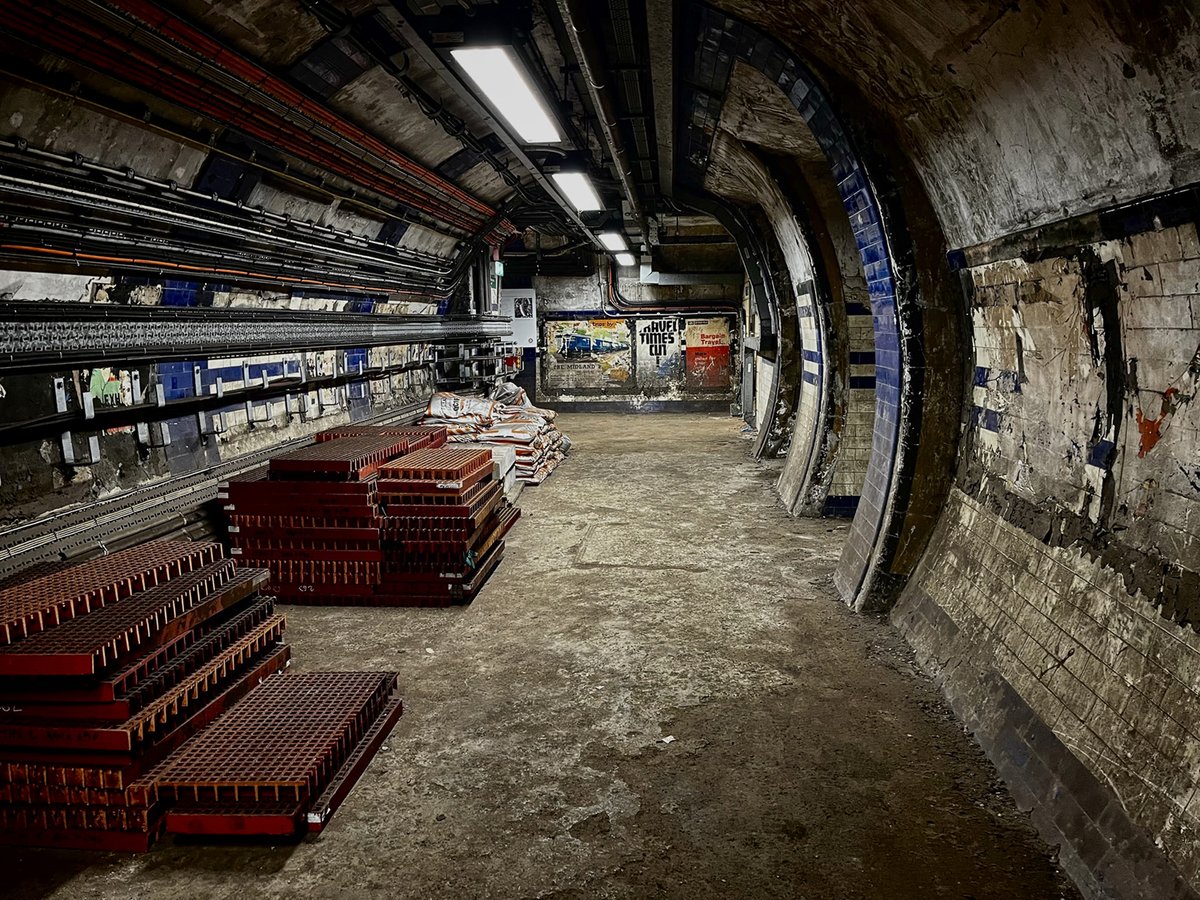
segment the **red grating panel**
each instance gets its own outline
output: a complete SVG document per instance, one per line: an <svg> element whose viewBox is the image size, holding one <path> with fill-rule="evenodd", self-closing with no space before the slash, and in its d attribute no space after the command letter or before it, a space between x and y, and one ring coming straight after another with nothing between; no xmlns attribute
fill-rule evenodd
<svg viewBox="0 0 1200 900"><path fill-rule="evenodd" d="M482 467L474 472L456 480L445 480L381 478L376 482L380 498L393 498L397 496L414 496L418 498L412 502L424 502L421 498L425 495L455 495L492 476L492 469Z"/></svg>
<svg viewBox="0 0 1200 900"><path fill-rule="evenodd" d="M56 571L0 590L0 644L8 644L30 634L36 633L172 577L219 559L221 554L219 544L172 541L155 541Z"/></svg>
<svg viewBox="0 0 1200 900"><path fill-rule="evenodd" d="M227 649L271 621L274 614L274 604L271 598L255 600L251 605L218 627L171 663L157 670L148 678L137 683L121 700L128 708L131 714L164 695L172 687L183 682L191 675L221 655Z"/></svg>
<svg viewBox="0 0 1200 900"><path fill-rule="evenodd" d="M78 692L64 697L65 692L43 691L6 691L0 699L0 722L55 721L75 720L123 722L225 650L273 614L273 599L266 598L252 601L249 607L237 613L230 619L214 627L211 633L203 637L191 632L193 643L186 644L151 672L127 687L117 687L105 681L107 697L101 699Z"/></svg>
<svg viewBox="0 0 1200 900"><path fill-rule="evenodd" d="M497 506L503 498L501 485L493 481L482 482L467 490L465 494L454 503L388 503L383 506L386 512L385 528L389 529L409 527L413 520L418 520L424 517L474 517L487 514Z"/></svg>
<svg viewBox="0 0 1200 900"><path fill-rule="evenodd" d="M481 543L489 534L502 539L520 517L520 509L505 501L481 524L472 532L439 528L425 531L416 529L407 536L389 540L386 545L397 552L390 557L390 561L402 561L412 558L426 558L429 554L441 558L464 558L468 552L479 549ZM466 519L461 521L469 522L474 520Z"/></svg>
<svg viewBox="0 0 1200 900"><path fill-rule="evenodd" d="M282 636L285 623L284 616L275 614L202 667L173 686L123 723L95 722L58 722L54 724L0 720L0 745L10 747L75 749L111 753L131 753L186 720L195 709L200 707L250 668L259 655L276 645Z"/></svg>
<svg viewBox="0 0 1200 900"><path fill-rule="evenodd" d="M161 817L145 832L84 830L80 829L46 830L18 829L14 831L0 830L0 845L38 846L64 849L130 853L146 853L164 830Z"/></svg>
<svg viewBox="0 0 1200 900"><path fill-rule="evenodd" d="M293 801L246 807L234 805L203 805L169 810L166 819L166 831L178 835L256 837L295 837L305 826L306 804Z"/></svg>
<svg viewBox="0 0 1200 900"><path fill-rule="evenodd" d="M430 447L441 447L447 442L447 430L445 426L346 425L330 429L317 433L314 437L319 442L345 437L368 436L366 435L409 438L409 452Z"/></svg>
<svg viewBox="0 0 1200 900"><path fill-rule="evenodd" d="M247 673L195 711L193 715L168 733L161 733L153 745L146 749L133 761L116 754L91 753L36 750L37 762L29 762L30 751L0 751L5 758L0 763L0 782L15 784L41 784L125 791L131 805L149 806L151 785L142 774L161 761L263 681L285 669L290 657L290 649L285 645L276 645L259 655L252 663Z"/></svg>
<svg viewBox="0 0 1200 900"><path fill-rule="evenodd" d="M396 685L396 673L323 672L294 675L268 681L151 773L157 797L181 805L303 803L316 795L333 776L350 751L387 704Z"/></svg>
<svg viewBox="0 0 1200 900"><path fill-rule="evenodd" d="M268 464L272 479L312 478L317 479L360 480L373 476L381 464L406 452L409 446L408 438L363 436L342 438L318 443L272 458Z"/></svg>
<svg viewBox="0 0 1200 900"><path fill-rule="evenodd" d="M379 512L375 502L350 502L342 503L332 502L316 497L241 505L225 504L224 511L229 515L239 517L312 517L328 524L343 520L353 520L355 525L370 525Z"/></svg>
<svg viewBox="0 0 1200 900"><path fill-rule="evenodd" d="M116 662L142 648L158 647L190 631L206 619L246 599L267 581L267 572L247 569L237 571L232 560L221 560L86 616L78 618L0 650L0 675L15 676L59 675L93 675L112 667Z"/></svg>
<svg viewBox="0 0 1200 900"><path fill-rule="evenodd" d="M402 700L398 697L391 700L333 778L307 812L307 827L309 832L319 832L323 829L357 782L401 716L403 709Z"/></svg>
<svg viewBox="0 0 1200 900"><path fill-rule="evenodd" d="M213 805L191 806L170 811L167 817L167 831L174 834L201 835L274 836L293 836L302 831L317 832L322 831L359 779L402 714L403 706L401 698L393 698L360 740L317 799L311 803L284 802L265 804L217 806Z"/></svg>
<svg viewBox="0 0 1200 900"><path fill-rule="evenodd" d="M331 585L287 585L274 592L277 600L283 603L318 606L327 605L345 605L387 607L444 607L472 602L503 558L504 544L500 541L480 561L468 580L456 579L438 580L416 584L390 584L377 586Z"/></svg>
<svg viewBox="0 0 1200 900"><path fill-rule="evenodd" d="M17 831L23 829L38 831L51 830L77 830L90 829L101 831L146 832L160 816L160 810L142 807L112 806L95 805L89 806L46 804L29 804L0 805L0 831Z"/></svg>
<svg viewBox="0 0 1200 900"><path fill-rule="evenodd" d="M421 450L409 454L390 464L380 467L380 477L384 479L429 480L444 482L460 482L466 477L482 468L491 469L492 459L490 450L449 447Z"/></svg>
<svg viewBox="0 0 1200 900"><path fill-rule="evenodd" d="M330 562L371 562L378 563L383 561L383 553L378 544L373 548L366 549L323 546L297 546L287 547L269 546L259 543L231 549L231 555L243 565L265 566L270 561L299 561L318 560Z"/></svg>

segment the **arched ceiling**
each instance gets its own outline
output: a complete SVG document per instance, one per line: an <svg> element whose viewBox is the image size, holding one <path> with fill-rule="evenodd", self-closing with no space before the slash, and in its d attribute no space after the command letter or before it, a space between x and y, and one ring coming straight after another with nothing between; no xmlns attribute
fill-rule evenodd
<svg viewBox="0 0 1200 900"><path fill-rule="evenodd" d="M808 63L859 146L904 160L919 176L951 248L969 246L1040 224L1194 182L1200 174L1200 49L1191 5L1084 0L1071 4L893 0L885 2L718 0L711 3L622 0L601 4L569 0L233 0L50 0L13 0L2 9L0 110L14 140L216 194L252 207L341 229L409 251L449 259L518 238L528 251L530 228L551 247L593 241L598 230L622 228L633 246L654 250L663 218L687 212L673 197L686 148L675 145L679 124L693 112L677 105L698 51L681 38L699 10L712 7L760 29ZM563 123L568 141L556 148L522 146L503 134L483 99L457 85L439 34L494 15L512 32L539 90ZM719 129L750 147L795 159L811 173L828 163L793 104L755 67L734 60L726 80L709 94L706 129ZM565 150L586 162L608 212L581 219L549 181Z"/></svg>

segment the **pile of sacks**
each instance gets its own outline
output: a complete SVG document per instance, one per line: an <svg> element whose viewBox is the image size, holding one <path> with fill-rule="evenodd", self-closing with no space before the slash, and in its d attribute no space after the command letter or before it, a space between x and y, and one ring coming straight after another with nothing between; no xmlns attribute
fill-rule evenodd
<svg viewBox="0 0 1200 900"><path fill-rule="evenodd" d="M421 424L446 426L449 443L464 443L493 448L494 456L499 456L495 448L511 448L515 453L516 480L535 485L542 483L569 452L572 442L554 426L555 412L533 406L523 389L506 382L494 389L490 399L462 396L451 393L438 393L433 396Z"/></svg>

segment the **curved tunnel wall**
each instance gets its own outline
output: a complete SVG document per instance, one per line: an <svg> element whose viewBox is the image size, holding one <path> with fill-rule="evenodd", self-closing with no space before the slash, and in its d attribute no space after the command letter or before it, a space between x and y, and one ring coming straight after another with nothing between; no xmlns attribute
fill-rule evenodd
<svg viewBox="0 0 1200 900"><path fill-rule="evenodd" d="M778 42L753 27L706 6L697 6L692 20L697 48L692 81L714 98L709 110L719 112L720 99L735 59L747 63L775 82L803 117L829 161L855 235L867 279L875 330L876 409L871 457L849 540L836 576L839 591L854 605L863 607L888 588L877 583L885 575L889 560L880 558L894 519L892 483L896 466L903 465L900 432L905 372L901 356L901 335L896 310L897 288L881 209L871 181L820 84L794 55ZM712 148L702 123L694 121L684 136L684 150L692 159L706 162Z"/></svg>
<svg viewBox="0 0 1200 900"><path fill-rule="evenodd" d="M1200 23L1187 3L1139 7L1113 2L992 7L935 1L844 5L818 0L720 0L719 6L765 27L811 63L859 145L903 175L874 191L883 209L899 207L911 227L912 248L894 245L905 375L926 380L899 407L919 462L895 469L892 494L908 491L909 520L937 521L931 540L900 547L892 569L900 574L925 549L892 614L1045 837L1062 846L1062 861L1088 896L1193 896L1200 881L1200 735L1200 406L1194 401L1200 381L1200 197L1194 187L1200 168ZM930 485L934 460L953 460L953 486L946 501L904 478L924 471ZM962 441L939 452L929 418L948 414L961 415ZM933 358L952 342L970 349L959 402L952 390L952 358ZM947 261L960 279L961 318L939 296L947 285ZM952 251L936 260L943 233ZM768 72L777 63L760 54L758 66Z"/></svg>

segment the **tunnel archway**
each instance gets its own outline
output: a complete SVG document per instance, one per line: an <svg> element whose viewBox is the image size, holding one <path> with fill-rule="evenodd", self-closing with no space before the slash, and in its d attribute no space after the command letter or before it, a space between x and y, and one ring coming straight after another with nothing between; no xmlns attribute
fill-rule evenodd
<svg viewBox="0 0 1200 900"><path fill-rule="evenodd" d="M801 60L760 30L701 3L690 7L686 40L695 50L692 70L682 103L694 113L682 120L680 138L694 179L702 176L714 151L710 123L718 117L735 61L747 64L777 86L808 126L828 163L851 226L867 284L872 317L875 410L869 460L837 580L844 598L857 609L887 609L932 530L933 515L918 523L908 520L908 504L918 472L917 458L926 378L932 374L957 380L952 368L929 370L924 364L921 290L901 205L897 197L881 198L877 185L891 182L879 163L869 171L822 85ZM826 391L814 391L813 414L808 417L810 435L802 445L806 457L818 443L823 418L814 412L828 402ZM824 384L823 369L828 365L813 327L814 347L807 348L815 360L814 386ZM944 493L949 477L941 472L921 487ZM957 408L938 410L943 419L957 423ZM943 426L942 433L952 436L955 429Z"/></svg>

